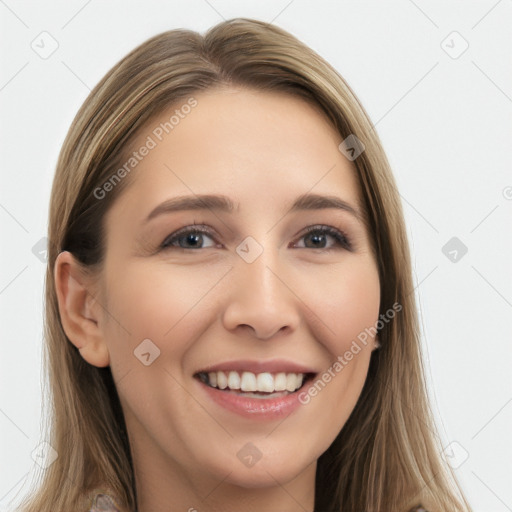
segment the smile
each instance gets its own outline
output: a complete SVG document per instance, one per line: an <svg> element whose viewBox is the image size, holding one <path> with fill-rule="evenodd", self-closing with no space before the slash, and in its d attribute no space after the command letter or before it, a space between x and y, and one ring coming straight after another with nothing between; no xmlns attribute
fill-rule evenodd
<svg viewBox="0 0 512 512"><path fill-rule="evenodd" d="M265 372L256 374L248 371L217 371L213 372L201 372L197 374L198 378L207 385L220 390L237 391L246 393L257 392L266 394L285 391L290 392L294 392L302 387L304 380L308 378L311 374L299 373L287 373L283 372L273 373ZM260 397L263 395L256 395L255 396Z"/></svg>
<svg viewBox="0 0 512 512"><path fill-rule="evenodd" d="M201 392L212 404L237 415L255 420L270 421L285 417L300 408L301 403L298 397L301 392L313 384L313 379L317 372L294 372L290 371L262 372L256 373L252 371L227 369L221 370L217 370L197 372L194 376L199 385Z"/></svg>

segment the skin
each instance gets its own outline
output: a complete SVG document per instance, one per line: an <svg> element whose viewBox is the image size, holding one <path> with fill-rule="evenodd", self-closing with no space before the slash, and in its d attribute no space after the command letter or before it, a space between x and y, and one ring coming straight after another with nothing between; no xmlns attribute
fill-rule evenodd
<svg viewBox="0 0 512 512"><path fill-rule="evenodd" d="M156 512L172 510L225 511L246 510L313 511L316 461L338 434L353 410L364 384L373 346L373 339L312 399L283 420L250 421L209 401L193 374L207 365L233 359L286 359L309 365L322 372L347 350L358 334L378 321L380 289L377 268L365 226L354 214L338 209L287 212L296 197L306 192L338 196L361 213L360 196L354 167L337 148L342 139L319 110L300 99L281 93L228 87L195 94L198 104L137 166L127 179L131 181L107 214L106 260L98 281L86 279L69 252L61 252L54 267L63 329L88 363L98 366L110 365L124 412L134 460L139 512ZM158 204L177 195L224 194L240 206L231 212L204 210L166 213L144 224L144 220ZM201 248L158 248L173 232L195 223L210 226L215 236L204 235ZM327 225L343 231L352 243L352 251L338 245L329 234L316 249L303 229L313 225ZM148 337L160 349L160 356L147 367L133 354L138 345ZM234 250L250 234L264 249L250 265ZM250 441L263 455L255 465L246 468L236 453ZM176 106L142 129L130 150L140 147L157 124L169 119Z"/></svg>

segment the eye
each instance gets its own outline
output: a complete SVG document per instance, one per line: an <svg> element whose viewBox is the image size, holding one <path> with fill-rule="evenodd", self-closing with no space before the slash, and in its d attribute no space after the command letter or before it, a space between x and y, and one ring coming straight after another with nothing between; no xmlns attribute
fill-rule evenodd
<svg viewBox="0 0 512 512"><path fill-rule="evenodd" d="M352 250L351 243L344 233L337 229L329 226L323 226L311 226L307 228L306 233L301 236L301 240L303 239L310 242L308 244L300 246L300 248L323 249L329 250L335 248L335 246L348 250ZM334 240L334 246L326 246L329 237Z"/></svg>
<svg viewBox="0 0 512 512"><path fill-rule="evenodd" d="M203 245L205 238L212 238L213 234L210 230L202 226L197 227L189 227L182 229L166 238L162 244L160 249L165 249L173 247L187 249L199 249L213 247L215 243L206 246Z"/></svg>
<svg viewBox="0 0 512 512"><path fill-rule="evenodd" d="M205 226L197 225L186 227L174 233L165 239L159 249L179 248L184 249L201 249L215 247L216 245L213 239L214 235L212 231ZM304 239L307 243L295 247L311 249L318 249L329 250L337 247L352 250L350 242L344 233L333 227L319 225L321 226L311 226L306 229L306 233L299 238ZM325 246L328 242L329 238L335 242L329 246ZM205 239L210 239L212 243L204 245Z"/></svg>

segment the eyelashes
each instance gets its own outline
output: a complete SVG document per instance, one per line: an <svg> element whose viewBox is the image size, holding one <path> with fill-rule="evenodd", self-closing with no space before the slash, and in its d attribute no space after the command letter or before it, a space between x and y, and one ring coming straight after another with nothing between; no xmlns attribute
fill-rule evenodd
<svg viewBox="0 0 512 512"><path fill-rule="evenodd" d="M302 239L306 237L316 238L318 241L318 234L320 237L324 237L328 236L334 239L337 247L352 251L352 246L347 236L340 230L330 226L322 225L315 225L307 227L304 233L300 235L299 239ZM316 247L305 247L303 248L319 249L328 250L336 247Z"/></svg>
<svg viewBox="0 0 512 512"><path fill-rule="evenodd" d="M180 245L177 247L174 245L176 241L179 241L184 238L188 237L188 242L192 243L196 243L203 240L203 235L207 235L211 238L214 238L214 233L206 227L199 225L194 225L194 227L190 226L179 230L173 234L166 238L159 248L164 249L174 248L190 249L195 250L205 248L203 247L184 247ZM192 237L189 235L194 235L195 233L196 237Z"/></svg>
<svg viewBox="0 0 512 512"><path fill-rule="evenodd" d="M193 226L188 226L181 229L168 236L160 245L159 250L173 250L173 249L194 251L216 247L221 248L215 241L215 233L208 226L194 224ZM323 225L316 225L307 227L297 240L309 239L311 246L302 245L301 249L319 249L324 252L334 250L344 249L349 251L353 250L351 242L344 232L331 226ZM334 241L334 245L328 246L321 246L325 240L326 244L329 237ZM204 246L205 236L212 239L212 244Z"/></svg>

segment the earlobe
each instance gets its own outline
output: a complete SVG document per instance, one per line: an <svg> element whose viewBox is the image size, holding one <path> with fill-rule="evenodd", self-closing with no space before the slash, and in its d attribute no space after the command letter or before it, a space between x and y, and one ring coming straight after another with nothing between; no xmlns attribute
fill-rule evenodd
<svg viewBox="0 0 512 512"><path fill-rule="evenodd" d="M70 252L64 251L57 256L54 268L55 285L60 316L63 328L68 338L79 350L82 357L89 363L98 367L104 367L110 364L108 349L104 340L99 305L94 297L86 287L84 275L80 271L79 264Z"/></svg>

